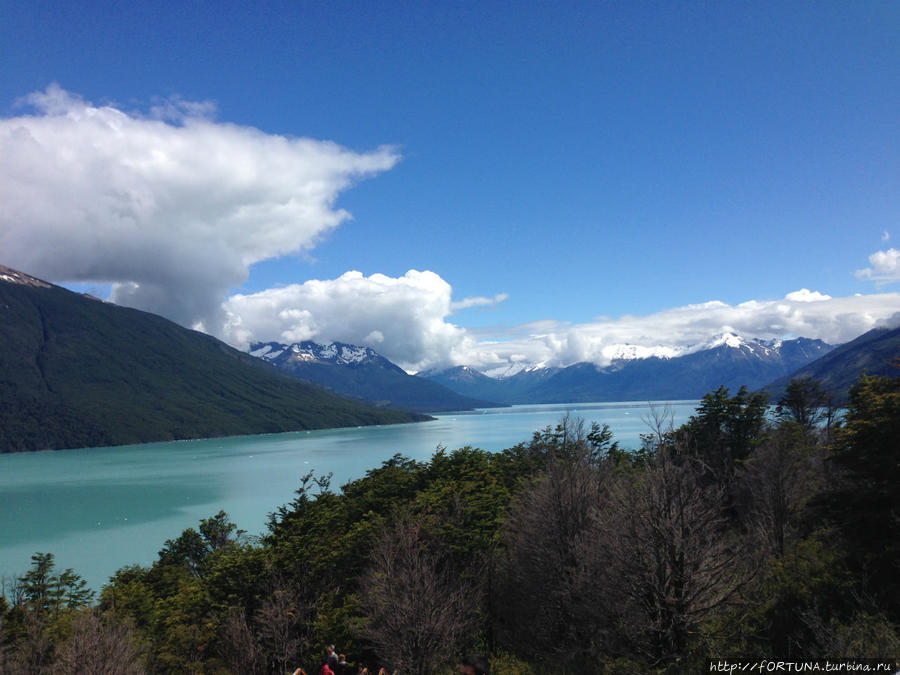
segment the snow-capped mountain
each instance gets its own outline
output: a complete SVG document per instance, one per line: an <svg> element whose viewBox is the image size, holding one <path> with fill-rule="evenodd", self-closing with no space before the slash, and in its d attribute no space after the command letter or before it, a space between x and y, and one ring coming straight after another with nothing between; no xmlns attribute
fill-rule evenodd
<svg viewBox="0 0 900 675"><path fill-rule="evenodd" d="M602 368L592 363L577 363L561 368L531 368L523 366L510 376L491 377L470 367L459 367L422 375L467 396L486 398L506 403L551 403L584 401L669 400L698 398L722 385L734 390L745 384L749 389L757 389L780 377L787 375L829 352L833 347L820 340L801 338L769 341L745 338L727 332L700 344L685 348L614 345L606 355L611 364Z"/></svg>
<svg viewBox="0 0 900 675"><path fill-rule="evenodd" d="M658 358L674 358L682 355L688 351L688 349L671 346L660 345L652 346L648 346L628 344L616 344L605 347L602 351L603 357L611 362L620 361L626 361L638 359L657 357Z"/></svg>
<svg viewBox="0 0 900 675"><path fill-rule="evenodd" d="M500 379L509 378L524 373L530 373L547 369L548 367L546 362L532 363L522 361L484 370L483 374L496 379Z"/></svg>
<svg viewBox="0 0 900 675"><path fill-rule="evenodd" d="M287 372L339 394L380 406L415 411L438 411L461 410L497 405L489 400L478 400L462 395L428 379L413 377L401 368L368 347L338 342L319 343L311 340L288 345L272 342L251 344L250 354L267 361Z"/></svg>
<svg viewBox="0 0 900 675"><path fill-rule="evenodd" d="M337 342L320 343L312 341L304 341L290 345L284 345L272 342L266 343L257 343L251 346L250 354L263 359L277 364L285 361L332 363L340 365L358 365L368 361L376 361L380 359L391 366L397 367L368 347L360 346Z"/></svg>

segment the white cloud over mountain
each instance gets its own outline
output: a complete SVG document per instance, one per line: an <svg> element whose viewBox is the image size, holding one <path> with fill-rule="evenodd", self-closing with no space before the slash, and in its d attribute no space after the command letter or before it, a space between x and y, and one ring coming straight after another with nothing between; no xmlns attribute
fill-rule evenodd
<svg viewBox="0 0 900 675"><path fill-rule="evenodd" d="M474 340L464 329L445 320L452 314L451 286L434 272L411 270L397 279L377 273L367 277L353 270L334 280L314 280L248 295L234 295L224 304L229 320L223 338L243 348L255 340L299 341L309 339L340 341L371 346L390 359L414 370L435 362L454 362L465 358L476 348Z"/></svg>
<svg viewBox="0 0 900 675"><path fill-rule="evenodd" d="M111 300L161 314L186 325L217 326L222 321L220 304L227 291L245 281L254 262L311 249L322 236L348 218L350 214L334 206L339 193L357 181L391 168L400 158L392 148L384 147L362 154L329 142L267 134L256 129L211 120L214 105L174 99L156 103L148 117L110 105L94 105L53 85L22 100L34 112L0 120L0 247L4 263L48 280L112 284Z"/></svg>
<svg viewBox="0 0 900 675"><path fill-rule="evenodd" d="M483 298L453 302L451 285L433 272L411 270L400 278L349 272L334 280L315 280L249 295L234 295L224 305L230 320L223 337L244 348L252 341L334 340L368 345L409 370L464 364L493 369L521 362L563 365L588 360L603 365L621 354L672 356L701 347L714 335L731 332L748 337L775 339L793 335L822 339L831 343L845 342L891 318L900 306L900 294L877 294L835 298L803 288L780 300L750 301L734 305L716 301L684 306L645 316L627 316L574 325L548 319L511 328L467 330L450 322L453 312L460 307L481 305Z"/></svg>
<svg viewBox="0 0 900 675"><path fill-rule="evenodd" d="M900 306L900 293L864 295L836 298L803 289L778 300L752 300L735 305L714 301L674 308L644 316L626 316L577 325L549 322L525 325L491 345L491 351L483 338L479 343L480 354L488 359L495 355L501 359L511 354L526 355L528 360L558 365L587 360L603 366L624 350L643 356L653 353L665 357L703 347L713 335L733 333L749 338L775 339L792 336L818 338L834 344L848 341L890 319ZM623 345L632 345L641 349L623 350ZM477 365L491 365L483 359Z"/></svg>

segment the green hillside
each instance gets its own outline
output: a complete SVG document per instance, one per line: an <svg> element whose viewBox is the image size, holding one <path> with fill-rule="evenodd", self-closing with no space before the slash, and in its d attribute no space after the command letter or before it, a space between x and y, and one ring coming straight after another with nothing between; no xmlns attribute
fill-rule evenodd
<svg viewBox="0 0 900 675"><path fill-rule="evenodd" d="M845 402L848 398L850 387L855 384L862 374L886 377L900 377L900 368L897 363L900 358L900 328L875 328L810 363L788 376L780 378L766 387L774 400L778 399L784 392L791 380L806 378L819 381L825 389L832 394L837 403Z"/></svg>
<svg viewBox="0 0 900 675"><path fill-rule="evenodd" d="M207 335L188 330L158 316L91 299L0 266L0 452L113 445L170 440L415 421L427 417L371 408L330 394L281 374L275 367L236 350Z"/></svg>

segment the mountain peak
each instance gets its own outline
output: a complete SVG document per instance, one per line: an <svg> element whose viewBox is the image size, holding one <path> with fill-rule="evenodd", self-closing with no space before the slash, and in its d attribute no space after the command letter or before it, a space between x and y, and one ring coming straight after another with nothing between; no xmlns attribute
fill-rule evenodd
<svg viewBox="0 0 900 675"><path fill-rule="evenodd" d="M662 345L649 346L626 343L616 343L603 348L602 352L603 356L611 362L636 360L656 357L657 358L668 359L678 357L684 353L684 349L679 347Z"/></svg>
<svg viewBox="0 0 900 675"><path fill-rule="evenodd" d="M273 342L252 344L250 353L293 375L347 396L359 399L381 407L418 410L458 410L492 406L496 404L463 396L432 381L412 376L398 366L368 347L337 342L304 341L288 345Z"/></svg>
<svg viewBox="0 0 900 675"><path fill-rule="evenodd" d="M703 349L713 349L717 347L724 346L735 348L739 348L749 344L743 337L731 332L726 332L714 337L703 346Z"/></svg>
<svg viewBox="0 0 900 675"><path fill-rule="evenodd" d="M342 365L354 365L381 358L375 351L368 347L343 343L334 341L322 342L308 340L287 345L275 342L259 343L250 344L250 354L268 361L273 362L280 357L296 361L311 362L327 362Z"/></svg>

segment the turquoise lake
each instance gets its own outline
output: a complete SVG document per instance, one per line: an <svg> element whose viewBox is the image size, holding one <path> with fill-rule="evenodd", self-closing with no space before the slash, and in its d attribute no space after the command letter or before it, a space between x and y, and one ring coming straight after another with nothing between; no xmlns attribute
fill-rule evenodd
<svg viewBox="0 0 900 675"><path fill-rule="evenodd" d="M47 452L0 455L0 576L8 580L27 571L33 552L53 552L59 569L73 568L97 591L117 569L130 564L151 564L165 541L223 509L235 523L252 535L264 532L267 515L292 499L300 477L312 469L317 474L334 473L333 488L360 477L396 453L427 461L439 445L451 449L469 445L495 452L529 439L534 431L557 423L565 413L609 425L622 448L638 448L640 434L648 432L649 403L640 402L520 406L436 415L437 421L413 424L354 428ZM670 403L676 427L694 413L697 400Z"/></svg>

